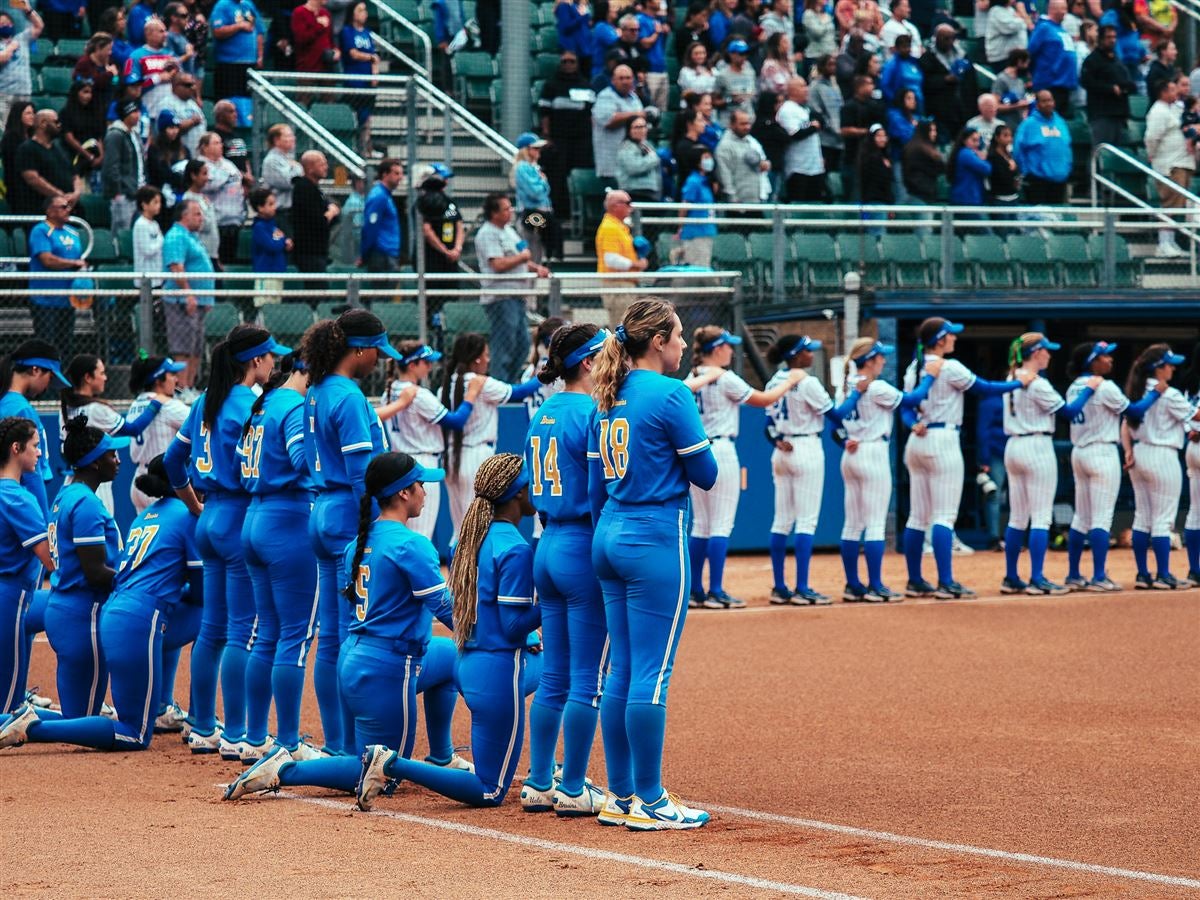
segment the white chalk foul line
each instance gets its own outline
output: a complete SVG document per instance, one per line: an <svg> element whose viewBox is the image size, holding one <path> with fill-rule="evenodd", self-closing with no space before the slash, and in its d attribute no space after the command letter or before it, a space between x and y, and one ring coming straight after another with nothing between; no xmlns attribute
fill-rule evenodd
<svg viewBox="0 0 1200 900"><path fill-rule="evenodd" d="M372 816L382 816L410 824L552 852L560 853L696 878L787 894L829 900L861 900L852 895L719 870L698 869L687 865L652 858L547 840L514 833L395 811L378 809L368 814ZM318 806L341 810L354 809L355 805L324 798L308 797L280 791L279 797Z"/></svg>
<svg viewBox="0 0 1200 900"><path fill-rule="evenodd" d="M1186 888L1200 889L1200 880L1029 854L981 847L958 843L914 837L814 820L810 820L747 809L702 803L697 806L711 811L749 819L800 828L830 832L880 841L939 850L961 854L988 857L1007 861L1059 868L1092 874Z"/></svg>

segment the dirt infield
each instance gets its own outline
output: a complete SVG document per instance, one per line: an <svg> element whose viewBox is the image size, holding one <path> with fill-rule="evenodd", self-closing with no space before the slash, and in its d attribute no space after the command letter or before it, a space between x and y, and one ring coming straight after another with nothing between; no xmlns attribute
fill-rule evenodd
<svg viewBox="0 0 1200 900"><path fill-rule="evenodd" d="M701 832L645 835L520 812L516 787L500 810L471 811L408 784L363 815L345 797L314 789L223 804L218 787L238 769L215 758L192 757L174 736L159 737L149 752L123 755L36 745L0 753L0 799L7 821L0 840L0 886L5 896L156 896L164 894L453 897L669 896L1060 897L1179 897L1200 894L1200 653L1200 591L936 602L798 609L768 607L769 567L763 558L731 559L727 588L751 601L748 611L691 613L673 681L665 763L666 785L715 816ZM956 561L960 580L986 593L1000 583L1002 555L979 554ZM813 584L828 590L842 585L837 557L815 559ZM30 683L53 686L53 653L39 642ZM1113 578L1133 584L1127 552L1116 553ZM902 586L902 560L889 554L885 572L892 587ZM318 729L311 689L305 702L305 728ZM465 744L468 719L461 708L455 735ZM1047 568L1059 576L1066 560L1054 553ZM592 777L603 780L599 739Z"/></svg>

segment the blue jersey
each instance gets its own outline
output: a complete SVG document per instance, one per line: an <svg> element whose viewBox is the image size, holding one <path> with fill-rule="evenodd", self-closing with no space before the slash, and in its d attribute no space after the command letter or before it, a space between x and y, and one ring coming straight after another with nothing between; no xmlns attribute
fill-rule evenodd
<svg viewBox="0 0 1200 900"><path fill-rule="evenodd" d="M241 484L249 494L260 495L296 490L313 490L304 451L304 395L288 388L277 388L268 394L261 409L252 416L242 444L239 449Z"/></svg>
<svg viewBox="0 0 1200 900"><path fill-rule="evenodd" d="M551 520L570 521L590 516L587 452L589 431L596 408L595 401L587 394L561 392L550 397L534 415L526 438L525 457L531 477L530 498L536 508Z"/></svg>
<svg viewBox="0 0 1200 900"><path fill-rule="evenodd" d="M189 477L197 491L241 492L239 448L241 444L243 426L257 397L249 387L240 384L234 386L218 413L214 428L210 430L204 420L204 408L208 394L203 395L192 407L175 439L190 447Z"/></svg>
<svg viewBox="0 0 1200 900"><path fill-rule="evenodd" d="M212 11L209 24L213 32L220 28L249 20L255 25L252 31L239 31L226 39L213 39L215 63L256 64L258 52L257 44L258 37L266 35L262 18L254 4L248 0L219 0Z"/></svg>
<svg viewBox="0 0 1200 900"><path fill-rule="evenodd" d="M432 619L436 618L448 627L452 627L452 602L441 573L438 553L427 538L394 521L376 521L371 527L363 557L356 573L351 571L357 542L351 542L345 550L342 567L345 583L352 583L357 602L349 626L349 632L427 645L432 633Z"/></svg>
<svg viewBox="0 0 1200 900"><path fill-rule="evenodd" d="M120 594L131 595L162 610L170 610L178 603L187 580L188 569L200 569L202 565L195 538L197 518L191 514L184 503L176 497L166 497L156 501L139 515L132 524L114 582L113 598Z"/></svg>
<svg viewBox="0 0 1200 900"><path fill-rule="evenodd" d="M480 547L478 558L477 605L476 623L465 645L467 649L485 651L511 651L525 647L528 634L540 624L541 612L533 598L533 550L514 525L506 522L494 522Z"/></svg>
<svg viewBox="0 0 1200 900"><path fill-rule="evenodd" d="M358 75L372 75L372 60L355 60L350 58L350 51L355 50L366 53L374 54L376 50L370 29L358 29L347 23L340 32L340 40L342 55L342 69L345 74ZM367 83L360 81L348 81L346 86L360 88L370 87Z"/></svg>
<svg viewBox="0 0 1200 900"><path fill-rule="evenodd" d="M680 499L689 493L690 483L679 459L707 451L711 445L702 426L694 395L682 382L648 370L633 370L627 375L612 409L605 413L597 411L589 435L588 458L599 460L609 497L622 503L657 504Z"/></svg>
<svg viewBox="0 0 1200 900"><path fill-rule="evenodd" d="M30 272L45 272L56 271L41 263L40 254L47 253L60 258L75 260L82 258L83 243L78 231L68 225L56 228L44 220L33 227L29 236ZM49 293L33 297L32 302L34 306L71 309L70 298L63 293ZM75 277L73 272L60 279L38 280L31 282L31 288L49 291L64 291L70 288Z"/></svg>
<svg viewBox="0 0 1200 900"><path fill-rule="evenodd" d="M338 375L331 375L307 391L305 400L306 422L304 445L310 475L317 491L354 487L355 483L346 464L345 456L365 453L367 460L386 449L382 427L377 414L357 384L351 379Z"/></svg>
<svg viewBox="0 0 1200 900"><path fill-rule="evenodd" d="M48 514L49 506L45 483L53 477L50 464L50 446L40 417L28 399L22 394L16 391L8 391L0 400L0 418L15 416L26 418L34 422L37 427L42 454L39 460L38 467L34 472L22 475L21 483L37 500L42 509L44 516Z"/></svg>
<svg viewBox="0 0 1200 900"><path fill-rule="evenodd" d="M75 549L79 546L101 546L106 550L106 563L115 569L121 550L121 540L115 521L100 499L90 487L78 482L72 482L61 489L53 504L48 529L49 547L56 569L51 578L52 588L59 591L87 590L94 591L86 579Z"/></svg>
<svg viewBox="0 0 1200 900"><path fill-rule="evenodd" d="M28 572L33 548L48 537L46 517L34 496L19 483L9 479L0 479L0 578L7 579L23 576Z"/></svg>

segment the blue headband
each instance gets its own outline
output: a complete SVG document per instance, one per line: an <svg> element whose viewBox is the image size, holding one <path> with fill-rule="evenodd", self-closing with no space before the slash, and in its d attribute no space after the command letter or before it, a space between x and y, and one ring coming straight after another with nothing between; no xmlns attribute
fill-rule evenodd
<svg viewBox="0 0 1200 900"><path fill-rule="evenodd" d="M964 329L964 325L953 323L947 320L935 334L932 338L925 343L925 347L933 347L942 339L950 334L960 334Z"/></svg>
<svg viewBox="0 0 1200 900"><path fill-rule="evenodd" d="M701 348L705 354L711 353L720 346L727 344L736 346L743 342L741 337L733 335L729 332L723 330L719 336L703 344Z"/></svg>
<svg viewBox="0 0 1200 900"><path fill-rule="evenodd" d="M1091 351L1083 363L1085 368L1093 362L1097 357L1105 355L1111 355L1118 347L1117 343L1098 342L1094 344Z"/></svg>
<svg viewBox="0 0 1200 900"><path fill-rule="evenodd" d="M812 339L805 335L801 337L795 346L785 355L784 359L790 359L802 352L808 350L819 350L823 345L820 340Z"/></svg>
<svg viewBox="0 0 1200 900"><path fill-rule="evenodd" d="M394 495L418 482L435 482L444 480L445 476L444 470L439 468L425 468L415 462L413 468L407 473L378 492L377 497L384 498Z"/></svg>
<svg viewBox="0 0 1200 900"><path fill-rule="evenodd" d="M268 336L268 338L259 344L246 350L241 351L234 354L235 359L241 362L247 362L255 358L271 353L277 356L283 356L292 352L292 348L287 347L276 342L273 336Z"/></svg>
<svg viewBox="0 0 1200 900"><path fill-rule="evenodd" d="M564 368L568 370L573 368L600 351L604 343L611 335L606 329L602 329L584 344L572 351L563 361Z"/></svg>
<svg viewBox="0 0 1200 900"><path fill-rule="evenodd" d="M858 367L862 366L867 362L876 356L887 355L894 352L894 347L877 341L867 352L853 359L854 364Z"/></svg>
<svg viewBox="0 0 1200 900"><path fill-rule="evenodd" d="M615 336L618 343L625 344L629 337L623 324L617 326L615 330Z"/></svg>
<svg viewBox="0 0 1200 900"><path fill-rule="evenodd" d="M154 372L147 376L144 383L146 386L151 385L168 373L176 373L182 371L187 368L187 364L175 362L172 358L166 357Z"/></svg>
<svg viewBox="0 0 1200 900"><path fill-rule="evenodd" d="M526 466L522 462L522 466L512 484L495 502L498 504L507 502L517 496L529 483L529 477Z"/></svg>
<svg viewBox="0 0 1200 900"><path fill-rule="evenodd" d="M409 354L403 355L400 361L401 365L406 367L415 362L428 359L431 362L437 362L442 358L442 354L431 347L423 344L414 350Z"/></svg>
<svg viewBox="0 0 1200 900"><path fill-rule="evenodd" d="M59 361L47 358L32 357L31 358L12 359L12 364L33 367L35 366L52 372L61 382L65 387L71 387L70 381L63 374L61 370Z"/></svg>
<svg viewBox="0 0 1200 900"><path fill-rule="evenodd" d="M1043 337L1035 344L1027 348L1022 349L1021 354L1023 358L1027 358L1040 349L1045 349L1052 352L1057 351L1061 349L1061 345Z"/></svg>
<svg viewBox="0 0 1200 900"><path fill-rule="evenodd" d="M393 359L401 361L402 357L389 342L386 331L372 336L347 336L347 346L355 348L376 348L381 352Z"/></svg>
<svg viewBox="0 0 1200 900"><path fill-rule="evenodd" d="M104 434L99 444L76 462L72 464L72 468L79 469L87 467L109 451L127 447L130 442L129 437L119 438L114 438L107 434Z"/></svg>

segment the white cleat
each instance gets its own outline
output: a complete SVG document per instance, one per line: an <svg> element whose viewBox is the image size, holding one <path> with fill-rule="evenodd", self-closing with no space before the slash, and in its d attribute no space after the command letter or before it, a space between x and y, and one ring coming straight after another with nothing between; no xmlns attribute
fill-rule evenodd
<svg viewBox="0 0 1200 900"><path fill-rule="evenodd" d="M578 796L572 796L565 793L560 788L555 790L553 794L554 812L561 817L595 817L605 808L606 792L585 780L583 789Z"/></svg>
<svg viewBox="0 0 1200 900"><path fill-rule="evenodd" d="M520 800L523 811L531 813L548 812L555 809L554 799L557 783L553 787L543 790L528 784L523 784L520 796Z"/></svg>
<svg viewBox="0 0 1200 900"><path fill-rule="evenodd" d="M445 768L466 771L473 773L476 771L473 763L456 753L453 753L450 760L444 764L433 761L426 757L425 762Z"/></svg>
<svg viewBox="0 0 1200 900"><path fill-rule="evenodd" d="M34 707L27 703L9 716L0 729L0 749L10 747L18 747L26 743L28 739L28 727L39 720Z"/></svg>
<svg viewBox="0 0 1200 900"><path fill-rule="evenodd" d="M370 810L374 799L389 790L394 780L385 774L385 767L393 755L392 751L383 745L376 744L367 746L362 756L363 768L356 786L356 803L359 809L365 812Z"/></svg>
<svg viewBox="0 0 1200 900"><path fill-rule="evenodd" d="M102 703L100 715L111 720L116 721L118 718L117 712L115 708L107 703Z"/></svg>
<svg viewBox="0 0 1200 900"><path fill-rule="evenodd" d="M240 754L239 758L243 765L249 766L265 757L275 745L274 739L268 736L261 744L255 744L244 741L239 743Z"/></svg>
<svg viewBox="0 0 1200 900"><path fill-rule="evenodd" d="M632 809L637 802L636 796L620 797L607 791L603 806L597 817L598 823L605 826L617 826L626 825L629 820Z"/></svg>
<svg viewBox="0 0 1200 900"><path fill-rule="evenodd" d="M226 761L240 761L245 748L250 746L243 741L229 741L222 732L219 740L218 747L218 751L222 759Z"/></svg>
<svg viewBox="0 0 1200 900"><path fill-rule="evenodd" d="M308 742L301 741L296 748L288 751L291 757L295 761L307 761L328 758Z"/></svg>
<svg viewBox="0 0 1200 900"><path fill-rule="evenodd" d="M187 736L187 744L193 754L210 754L218 752L222 741L222 732L218 729L209 735L205 735L193 728Z"/></svg>
<svg viewBox="0 0 1200 900"><path fill-rule="evenodd" d="M187 712L173 702L166 707L162 713L155 718L154 729L156 734L183 732L187 718Z"/></svg>
<svg viewBox="0 0 1200 900"><path fill-rule="evenodd" d="M690 808L683 804L679 798L665 792L655 803L646 803L636 798L626 822L626 827L632 831L687 830L697 829L708 823L710 817L707 812Z"/></svg>
<svg viewBox="0 0 1200 900"><path fill-rule="evenodd" d="M292 758L288 751L281 746L277 746L242 773L227 787L223 796L223 800L235 800L247 794L279 790L280 784L279 774L283 766L291 762Z"/></svg>

